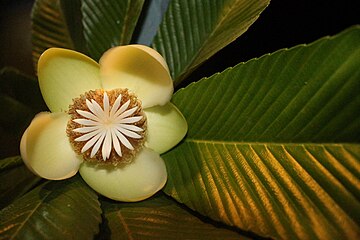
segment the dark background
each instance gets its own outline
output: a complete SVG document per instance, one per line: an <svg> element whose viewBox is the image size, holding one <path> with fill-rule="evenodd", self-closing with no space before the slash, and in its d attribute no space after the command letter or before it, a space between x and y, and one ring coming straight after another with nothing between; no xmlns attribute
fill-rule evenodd
<svg viewBox="0 0 360 240"><path fill-rule="evenodd" d="M294 46L298 44L309 43L321 37L328 35L334 35L351 26L360 23L360 8L356 6L357 0L351 0L334 1L324 0L304 0L300 1L278 0L272 0L268 8L263 12L258 20L252 25L248 31L237 40L226 47L203 65L192 75L192 80L197 80L201 77L205 76L209 76L214 73L236 64L280 49ZM1 0L0 11L0 69L5 66L13 66L28 74L33 74L30 34L31 28L30 17L31 7L34 0Z"/></svg>
<svg viewBox="0 0 360 240"><path fill-rule="evenodd" d="M209 76L214 73L218 72L242 62L270 53L283 48L289 48L299 44L310 43L322 37L329 35L334 35L353 25L360 24L360 12L359 1L353 0L344 0L340 1L326 0L300 0L296 1L290 0L271 0L270 4L262 13L256 22L245 33L214 56L191 76L191 80L196 80L200 77Z"/></svg>

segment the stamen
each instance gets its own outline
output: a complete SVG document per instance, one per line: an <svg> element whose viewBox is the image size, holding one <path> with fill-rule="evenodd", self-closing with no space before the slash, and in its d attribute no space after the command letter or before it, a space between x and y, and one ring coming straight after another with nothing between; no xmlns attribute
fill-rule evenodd
<svg viewBox="0 0 360 240"><path fill-rule="evenodd" d="M67 133L76 152L83 155L85 160L89 161L93 161L116 164L123 162L129 162L143 145L146 132L146 119L141 107L141 103L134 94L129 93L127 89L118 89L106 92L102 90L90 91L73 100L73 104L69 108L69 112L71 119L68 124Z"/></svg>

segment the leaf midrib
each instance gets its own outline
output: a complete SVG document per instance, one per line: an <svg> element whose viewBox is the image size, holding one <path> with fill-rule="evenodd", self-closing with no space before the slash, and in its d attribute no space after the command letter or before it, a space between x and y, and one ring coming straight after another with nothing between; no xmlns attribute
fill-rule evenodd
<svg viewBox="0 0 360 240"><path fill-rule="evenodd" d="M41 198L39 202L34 209L30 211L30 213L26 218L21 224L20 226L15 232L11 238L12 239L14 239L20 231L24 227L25 223L29 221L29 220L40 207L41 205L44 201L51 193L52 192L47 192L42 199Z"/></svg>
<svg viewBox="0 0 360 240"><path fill-rule="evenodd" d="M360 148L360 143L339 142L326 142L322 143L314 142L256 142L238 141L218 140L206 140L202 139L186 138L183 142L200 144L204 144L231 145L266 145L281 146L285 145L290 146L308 145L317 146L322 146L326 145L339 146L346 145L359 146Z"/></svg>
<svg viewBox="0 0 360 240"><path fill-rule="evenodd" d="M121 223L124 227L127 234L129 240L134 240L134 238L133 238L131 230L130 230L128 225L125 220L120 211L118 211L117 214L116 214L119 219Z"/></svg>

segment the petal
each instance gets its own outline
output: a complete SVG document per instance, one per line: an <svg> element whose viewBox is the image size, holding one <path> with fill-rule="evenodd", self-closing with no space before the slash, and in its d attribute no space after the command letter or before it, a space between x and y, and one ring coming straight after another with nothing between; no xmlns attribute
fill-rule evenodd
<svg viewBox="0 0 360 240"><path fill-rule="evenodd" d="M134 116L136 117L131 117L123 119L116 119L116 122L120 124L125 124L134 123L139 121L144 117L142 116Z"/></svg>
<svg viewBox="0 0 360 240"><path fill-rule="evenodd" d="M131 138L137 139L142 138L142 136L134 132L128 130L121 127L117 127L119 128L115 128L119 131L124 135Z"/></svg>
<svg viewBox="0 0 360 240"><path fill-rule="evenodd" d="M38 75L40 88L44 99L47 105L52 112L66 111L71 103L73 99L90 90L101 89L101 84L99 76L99 65L90 58L80 53L71 50L56 48L51 48L47 50L40 56L38 64Z"/></svg>
<svg viewBox="0 0 360 240"><path fill-rule="evenodd" d="M122 152L121 150L120 143L114 131L111 131L112 136L113 146L116 152L119 156L122 156Z"/></svg>
<svg viewBox="0 0 360 240"><path fill-rule="evenodd" d="M118 140L127 148L131 150L134 150L133 146L131 144L128 140L122 133L118 131L114 131L116 136L117 136Z"/></svg>
<svg viewBox="0 0 360 240"><path fill-rule="evenodd" d="M140 45L128 45L113 48L107 51L100 60L100 72L102 80L103 89L127 88L136 94L142 102L143 108L159 105L163 105L170 101L173 91L173 83L167 66L165 61L159 53L151 48Z"/></svg>
<svg viewBox="0 0 360 240"><path fill-rule="evenodd" d="M167 151L173 147L177 144L183 139L187 132L188 128L186 120L180 111L176 107L176 106L169 102L169 103L163 106L158 106L150 108L144 109L147 119L147 137L145 145L150 148L161 154Z"/></svg>
<svg viewBox="0 0 360 240"><path fill-rule="evenodd" d="M123 113L128 107L130 104L130 100L127 101L117 109L115 113L114 112L113 117L117 118L117 117Z"/></svg>
<svg viewBox="0 0 360 240"><path fill-rule="evenodd" d="M79 171L86 183L96 191L104 196L115 200L131 202L143 200L151 196L161 189L165 185L167 178L166 166L159 154L149 149L144 148L144 149L140 151L132 163L115 167L111 165L107 166L101 166L89 163L82 164Z"/></svg>
<svg viewBox="0 0 360 240"><path fill-rule="evenodd" d="M101 121L97 116L90 112L81 110L76 110L77 113L86 118L88 118L99 122L100 121Z"/></svg>
<svg viewBox="0 0 360 240"><path fill-rule="evenodd" d="M122 95L120 94L115 101L112 107L111 108L110 114L110 118L114 118L113 117L119 108L121 103ZM130 101L128 101L129 103L130 105Z"/></svg>
<svg viewBox="0 0 360 240"><path fill-rule="evenodd" d="M33 173L43 178L54 180L69 178L76 174L82 161L80 156L79 156L73 151L66 133L66 126L69 119L68 115L64 113L40 113L34 118L22 137L20 145L20 151L24 162Z"/></svg>

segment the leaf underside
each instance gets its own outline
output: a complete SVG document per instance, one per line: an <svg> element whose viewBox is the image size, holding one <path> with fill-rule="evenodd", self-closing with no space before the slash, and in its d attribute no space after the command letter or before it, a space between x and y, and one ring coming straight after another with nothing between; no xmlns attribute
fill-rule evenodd
<svg viewBox="0 0 360 240"><path fill-rule="evenodd" d="M288 50L282 50L245 63L193 84L175 94L173 101L186 117L189 127L187 138L177 147L163 156L167 164L169 179L164 192L202 214L231 225L265 236L284 239L338 239L342 238L355 239L360 235L360 179L360 138L360 67L360 27L354 27L334 37L321 39L313 44L298 46Z"/></svg>
<svg viewBox="0 0 360 240"><path fill-rule="evenodd" d="M208 223L203 222L184 209L175 202L161 194L157 195L143 202L137 203L120 204L106 200L102 201L102 207L106 221L105 231L101 232L100 239L112 239L111 237L118 239L230 239L249 239L246 237L242 236L236 232L222 228L214 226Z"/></svg>
<svg viewBox="0 0 360 240"><path fill-rule="evenodd" d="M359 226L360 220L360 186L359 177L360 149L358 145L284 144L229 143L199 142L192 140L188 140L175 150L164 156L169 166L168 173L170 177L164 191L193 209L216 220L220 220L227 224L265 236L286 239L322 239L340 239L345 236L349 239L355 239L360 232Z"/></svg>
<svg viewBox="0 0 360 240"><path fill-rule="evenodd" d="M95 234L99 232L99 224L101 220L101 211L97 196L78 176L65 181L56 181L48 182L36 188L11 204L0 212L0 234L2 238L7 239L91 239Z"/></svg>
<svg viewBox="0 0 360 240"><path fill-rule="evenodd" d="M229 0L207 1L172 0L161 24L153 43L153 47L159 51L165 58L169 66L171 74L174 79L174 84L177 85L184 79L198 66L217 52L243 34L249 27L259 16L269 3L269 0L261 0L257 1L245 0Z"/></svg>

